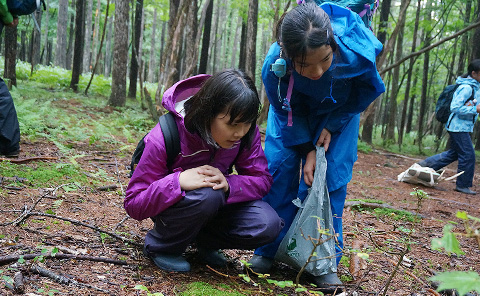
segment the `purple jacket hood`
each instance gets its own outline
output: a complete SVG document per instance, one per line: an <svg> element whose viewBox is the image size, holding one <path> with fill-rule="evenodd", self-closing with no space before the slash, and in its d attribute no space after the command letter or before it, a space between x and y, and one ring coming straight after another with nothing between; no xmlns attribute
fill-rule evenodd
<svg viewBox="0 0 480 296"><path fill-rule="evenodd" d="M227 204L261 199L270 189L272 182L272 178L268 171L267 161L264 154L261 143L261 137L257 126L252 146L240 149L240 142L228 149L214 147L206 143L198 134L187 131L183 122L183 116L175 110L175 104L189 98L196 93L210 76L203 74L186 79L175 84L164 93L162 104L167 110L174 113L179 133L181 151L175 158L171 168L167 167L167 156L164 138L160 127L158 123L145 138L145 148L142 156L128 185L124 202L124 207L126 211L132 218L140 220L155 216L182 199L185 193L180 187L179 178L180 173L188 169L206 165L210 165L219 169L225 176L230 188L227 200ZM228 169L233 162L237 174L229 174Z"/></svg>

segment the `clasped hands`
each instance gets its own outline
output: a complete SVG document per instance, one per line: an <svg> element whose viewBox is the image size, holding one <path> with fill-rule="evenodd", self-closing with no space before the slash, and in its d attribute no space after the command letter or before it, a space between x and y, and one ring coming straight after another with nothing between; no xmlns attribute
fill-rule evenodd
<svg viewBox="0 0 480 296"><path fill-rule="evenodd" d="M215 190L221 189L226 193L229 189L229 185L225 177L221 171L217 168L213 167L209 165L205 165L198 167L189 169L184 171L180 173L179 180L181 188L186 191L192 190L205 187L210 187Z"/></svg>
<svg viewBox="0 0 480 296"><path fill-rule="evenodd" d="M313 182L315 169L316 165L316 150L312 150L307 154L305 164L303 169L304 175L304 180L306 184L306 185L311 186ZM323 129L316 143L317 146L323 146L325 150L325 152L327 151L331 140L331 134L327 129Z"/></svg>

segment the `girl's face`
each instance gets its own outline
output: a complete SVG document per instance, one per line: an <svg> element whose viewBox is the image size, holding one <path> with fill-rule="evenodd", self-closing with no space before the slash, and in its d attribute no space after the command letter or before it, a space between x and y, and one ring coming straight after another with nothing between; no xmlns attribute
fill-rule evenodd
<svg viewBox="0 0 480 296"><path fill-rule="evenodd" d="M471 77L477 81L478 82L480 82L480 71L474 72L476 71L472 71L471 76Z"/></svg>
<svg viewBox="0 0 480 296"><path fill-rule="evenodd" d="M230 124L230 114L224 113L222 112L214 118L211 124L211 134L213 138L216 142L221 148L230 148L242 138L249 130L252 124L250 123L245 123L234 121Z"/></svg>
<svg viewBox="0 0 480 296"><path fill-rule="evenodd" d="M298 57L294 59L294 67L295 71L301 75L312 80L316 80L320 79L323 75L330 67L332 63L333 55L333 51L330 45L324 45L315 49L308 49L306 53L305 60L302 61L302 57Z"/></svg>

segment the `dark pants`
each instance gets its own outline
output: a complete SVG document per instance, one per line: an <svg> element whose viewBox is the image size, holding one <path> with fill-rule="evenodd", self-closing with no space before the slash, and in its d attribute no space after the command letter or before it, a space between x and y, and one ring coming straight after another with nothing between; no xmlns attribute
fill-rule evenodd
<svg viewBox="0 0 480 296"><path fill-rule="evenodd" d="M283 226L283 222L272 208L266 202L259 200L234 204L225 205L225 193L221 190L214 190L210 188L203 188L187 192L183 199L152 219L155 223L154 228L147 233L145 240L146 249L150 252L162 252L176 254L182 254L193 241L199 246L212 249L253 249L274 241Z"/></svg>
<svg viewBox="0 0 480 296"><path fill-rule="evenodd" d="M8 154L19 150L20 132L19 125L16 112L12 98L7 86L4 81L0 77L0 154Z"/></svg>
<svg viewBox="0 0 480 296"><path fill-rule="evenodd" d="M458 172L463 171L465 172L457 178L456 183L457 187L466 188L471 187L472 185L475 167L475 152L469 132L449 132L450 136L450 149L446 151L428 158L420 162L419 165L431 168L435 170L438 170L448 165L457 160L458 160Z"/></svg>

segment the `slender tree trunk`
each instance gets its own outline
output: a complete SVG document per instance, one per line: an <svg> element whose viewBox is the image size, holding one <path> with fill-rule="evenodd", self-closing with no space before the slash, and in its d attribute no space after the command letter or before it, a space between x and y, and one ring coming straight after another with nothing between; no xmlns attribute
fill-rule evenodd
<svg viewBox="0 0 480 296"><path fill-rule="evenodd" d="M75 42L73 60L72 73L72 77L70 86L76 93L78 90L78 84L79 80L82 70L83 57L84 49L84 41L85 27L84 23L85 13L85 0L76 0L76 5L75 28Z"/></svg>
<svg viewBox="0 0 480 296"><path fill-rule="evenodd" d="M133 38L131 58L130 69L128 98L135 98L136 96L138 76L139 62L137 59L140 40L142 17L143 4L143 0L136 0L134 24L133 33Z"/></svg>
<svg viewBox="0 0 480 296"><path fill-rule="evenodd" d="M257 23L258 25L258 7L259 3L258 0L249 0L249 5L247 25L247 37L248 35L246 50L246 68L245 70L247 75L254 79L255 75L256 51Z"/></svg>
<svg viewBox="0 0 480 296"><path fill-rule="evenodd" d="M238 68L241 70L245 71L246 69L246 51L247 29L247 25L246 21L242 19L242 25L240 43L240 50Z"/></svg>
<svg viewBox="0 0 480 296"><path fill-rule="evenodd" d="M72 66L73 50L72 51L74 36L74 25L75 21L74 14L72 14L70 18L68 45L67 49L66 60L66 70L70 70ZM72 0L71 5L72 10L75 10L76 4L76 0Z"/></svg>
<svg viewBox="0 0 480 296"><path fill-rule="evenodd" d="M40 63L40 59L41 39L41 32L39 32L36 26L33 26L32 39L31 50L31 54L32 59L31 61L32 67L32 71L33 73L33 68ZM33 14L41 30L42 26L41 20L42 18L42 11L37 11Z"/></svg>
<svg viewBox="0 0 480 296"><path fill-rule="evenodd" d="M42 64L49 65L48 60L48 30L49 32L48 27L50 14L49 13L49 1L47 0L45 0L46 7L45 14L46 14L45 19L45 24L44 35L43 39L44 41L41 60L44 63ZM45 58L43 58L43 57L45 53Z"/></svg>
<svg viewBox="0 0 480 296"><path fill-rule="evenodd" d="M213 52L212 56L211 71L212 73L216 72L217 63L218 59L217 55L218 49L218 45L217 47L219 33L220 23L220 18L222 7L222 2L218 0L217 4L214 24L215 28L212 33L214 38L210 38L213 40L212 48Z"/></svg>
<svg viewBox="0 0 480 296"><path fill-rule="evenodd" d="M476 27L472 40L471 44L472 50L471 60L480 58L480 46L477 45L480 44L480 27ZM476 10L475 15L476 13L476 22L480 22L480 0L477 0Z"/></svg>
<svg viewBox="0 0 480 296"><path fill-rule="evenodd" d="M148 81L150 82L154 82L155 76L154 78L156 63L155 64L156 57L155 52L156 54L156 38L157 18L157 8L155 7L154 9L153 16L152 31L150 47L149 63L148 70Z"/></svg>
<svg viewBox="0 0 480 296"><path fill-rule="evenodd" d="M57 17L57 37L55 53L55 65L62 68L66 68L66 62L67 40L67 35L68 13L68 0L59 0L59 5Z"/></svg>
<svg viewBox="0 0 480 296"><path fill-rule="evenodd" d="M21 45L19 57L21 59L19 60L26 61L26 51L27 45L26 36L26 32L27 31L23 30L21 32Z"/></svg>
<svg viewBox="0 0 480 296"><path fill-rule="evenodd" d="M11 90L12 85L17 86L16 77L16 66L17 44L17 26L13 27L9 27L5 26L5 57L4 76L8 81L8 86Z"/></svg>
<svg viewBox="0 0 480 296"><path fill-rule="evenodd" d="M83 72L89 72L91 69L91 56L92 52L91 48L92 40L92 18L93 0L83 0L86 1L85 20L84 53Z"/></svg>
<svg viewBox="0 0 480 296"><path fill-rule="evenodd" d="M407 116L407 111L410 93L411 81L415 61L412 57L409 61L409 66L408 70L405 94L403 102L403 106L401 120L399 135L399 139L398 141L400 148L403 143L403 138ZM416 16L414 29L413 34L413 39L412 43L411 52L415 52L416 48L417 36L419 24L420 11L421 7L421 0L418 0L417 3Z"/></svg>
<svg viewBox="0 0 480 296"><path fill-rule="evenodd" d="M104 71L104 75L105 77L109 77L111 73L112 59L112 46L113 32L113 28L112 30L113 24L112 17L110 16L109 15L107 29L107 34L105 50L105 58Z"/></svg>
<svg viewBox="0 0 480 296"><path fill-rule="evenodd" d="M241 32L241 28L242 18L240 15L237 19L237 23L235 27L237 29L235 29L232 52L230 64L229 68L236 68L237 52L239 45L239 39Z"/></svg>
<svg viewBox="0 0 480 296"><path fill-rule="evenodd" d="M93 31L91 57L91 64L94 65L96 64L96 60L93 58L96 58L95 54L96 55L98 51L97 47L99 36L100 23L101 5L101 0L97 0L97 7L95 11L95 17Z"/></svg>
<svg viewBox="0 0 480 296"><path fill-rule="evenodd" d="M210 41L211 31L212 19L214 0L210 0L208 7L207 7L205 23L203 32L202 45L200 60L200 62L198 72L201 73L207 73L208 57L209 50L210 46Z"/></svg>
<svg viewBox="0 0 480 296"><path fill-rule="evenodd" d="M129 1L117 0L115 8L115 15L114 32L115 30L113 57L112 84L112 89L110 98L108 104L112 106L124 106L126 101L126 77L128 54L128 25L129 19L128 15L129 5Z"/></svg>
<svg viewBox="0 0 480 296"><path fill-rule="evenodd" d="M184 40L184 44L187 44L184 51L185 53L185 58L183 59L185 62L185 71L181 75L181 79L185 79L192 75L196 71L197 61L197 53L199 48L197 40L196 41L197 29L201 34L201 28L197 19L198 9L198 4L197 0L193 0L190 4L188 9L186 26L184 30L185 35Z"/></svg>
<svg viewBox="0 0 480 296"><path fill-rule="evenodd" d="M457 72L457 76L464 74L464 71L466 62L466 58L468 55L467 53L469 49L468 42L468 38L469 34L463 34L461 38L461 42L460 51L458 55L459 56ZM466 27L472 23L470 23L470 19L472 0L465 0L466 10L465 8L464 19L464 26Z"/></svg>

